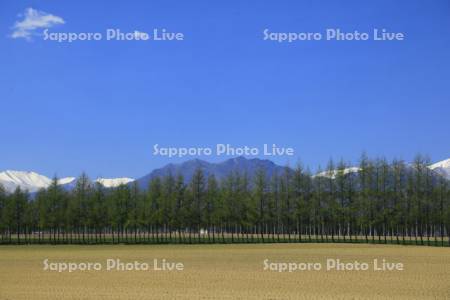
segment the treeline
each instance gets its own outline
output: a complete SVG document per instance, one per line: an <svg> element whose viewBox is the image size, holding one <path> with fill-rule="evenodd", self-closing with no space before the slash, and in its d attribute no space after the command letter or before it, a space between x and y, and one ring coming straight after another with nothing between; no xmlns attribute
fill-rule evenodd
<svg viewBox="0 0 450 300"><path fill-rule="evenodd" d="M449 182L428 168L429 161L419 155L410 166L401 161L372 160L362 155L358 172L349 172L345 163L341 162L336 165L330 160L326 170L314 176L300 165L293 169L287 167L283 173L269 176L261 169L251 178L245 174L235 172L220 181L213 176L206 176L199 168L187 184L182 176L175 174L162 178L153 178L147 190L139 190L137 184L123 185L113 189L106 189L97 183L93 184L85 174L80 175L73 190L67 191L57 184L57 177L48 189L39 191L33 198L20 188L8 195L0 186L0 243L68 243L217 243L240 242L351 242L420 244L449 246L450 240L450 195Z"/></svg>

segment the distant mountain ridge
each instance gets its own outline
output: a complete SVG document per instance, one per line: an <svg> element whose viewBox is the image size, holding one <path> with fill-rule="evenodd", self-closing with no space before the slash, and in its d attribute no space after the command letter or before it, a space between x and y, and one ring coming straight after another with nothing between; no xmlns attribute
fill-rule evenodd
<svg viewBox="0 0 450 300"><path fill-rule="evenodd" d="M276 164L269 160L264 160L256 158L250 159L241 156L241 157L232 158L218 163L212 163L197 159L191 160L177 164L169 164L161 168L153 170L152 172L136 180L140 189L147 189L152 178L159 177L164 177L170 175L175 176L182 175L186 183L190 181L195 171L200 168L204 172L205 178L212 174L219 180L223 179L233 172L238 172L242 174L246 173L249 177L253 177L259 169L264 170L267 176L270 177L275 173L280 174L285 171L285 167Z"/></svg>
<svg viewBox="0 0 450 300"><path fill-rule="evenodd" d="M160 168L154 170L148 174L135 180L131 178L124 177L120 178L98 178L93 182L97 182L108 188L112 188L122 184L126 184L130 185L135 181L141 189L147 189L152 178L159 177L164 177L170 174L174 176L182 175L186 184L190 181L194 173L198 168L202 169L206 178L213 173L217 180L223 179L233 172L245 173L250 177L254 177L257 171L261 169L265 171L268 178L275 174L284 174L286 167L278 165L271 161L256 158L248 159L244 157L236 157L217 163L213 163L198 159L189 160L178 164L172 163ZM40 188L46 188L51 185L52 179L34 172L8 170L0 173L0 184L5 188L7 192L12 192L18 187L33 193L37 192ZM433 172L450 180L450 158L428 166ZM58 180L59 184L66 190L70 190L74 188L76 184L76 177L66 177ZM349 167L345 169L344 173L356 173L360 170L359 167ZM330 177L328 170L314 175L319 176ZM337 172L336 170L331 173L332 178L336 177Z"/></svg>
<svg viewBox="0 0 450 300"><path fill-rule="evenodd" d="M155 170L143 177L136 180L138 186L142 189L147 189L148 185L152 178L159 177L164 177L169 175L176 176L180 173L184 178L184 182L189 182L197 168L202 169L206 177L213 173L218 180L224 178L232 172L236 171L240 173L246 173L249 177L253 177L258 169L263 169L270 178L274 173L281 174L285 171L286 166L280 166L269 160L263 160L256 158L252 159L248 159L244 157L237 157L218 163L212 163L197 159L191 160L177 164L169 164L161 168ZM429 166L430 169L449 180L450 180L450 158L436 163ZM319 176L335 178L338 171L334 170L330 175L328 171L324 171L313 176ZM344 174L358 173L361 169L356 166L345 168Z"/></svg>
<svg viewBox="0 0 450 300"><path fill-rule="evenodd" d="M34 172L22 171L7 170L0 173L0 184L4 187L7 192L12 193L18 187L31 193L35 193L43 188L47 188L52 184L52 179L46 176ZM97 178L95 181L107 188L114 187L134 181L132 178ZM72 190L76 185L76 177L66 177L58 179L58 183L64 190Z"/></svg>
<svg viewBox="0 0 450 300"><path fill-rule="evenodd" d="M127 184L134 181L134 179L132 178L122 177L124 178L98 178L94 181L101 184L102 185L107 188L116 187L123 184Z"/></svg>
<svg viewBox="0 0 450 300"><path fill-rule="evenodd" d="M52 179L40 174L33 172L7 170L0 173L0 184L9 192L13 192L18 186L22 189L27 190L31 193L37 192L39 189L46 188L51 185ZM74 177L66 177L58 180L58 183L63 186L65 185L69 185L74 182L75 182L76 178Z"/></svg>

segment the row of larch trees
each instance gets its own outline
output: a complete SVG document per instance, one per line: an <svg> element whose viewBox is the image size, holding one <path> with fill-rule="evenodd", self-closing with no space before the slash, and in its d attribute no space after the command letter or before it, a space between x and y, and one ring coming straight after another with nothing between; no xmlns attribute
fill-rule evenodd
<svg viewBox="0 0 450 300"><path fill-rule="evenodd" d="M188 184L181 175L174 174L163 178L153 178L146 190L139 190L137 184L123 185L113 189L106 189L97 183L93 184L85 174L79 176L75 189L67 191L57 184L56 177L49 188L41 190L33 198L19 188L13 193L9 194L0 186L0 242L5 243L163 243L228 242L362 242L449 245L450 240L450 196L449 181L430 170L428 160L419 155L411 166L396 160L389 163L383 159L370 160L363 154L358 170L350 169L343 161L335 166L331 160L326 170L313 176L308 170L299 165L293 170L287 167L284 172L268 177L264 170L258 170L252 179L244 173L233 172L219 181L212 175L206 176L201 169L197 170Z"/></svg>

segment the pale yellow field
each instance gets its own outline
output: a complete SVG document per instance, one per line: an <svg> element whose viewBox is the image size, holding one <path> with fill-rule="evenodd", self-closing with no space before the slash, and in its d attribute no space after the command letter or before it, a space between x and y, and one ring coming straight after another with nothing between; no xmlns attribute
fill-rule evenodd
<svg viewBox="0 0 450 300"><path fill-rule="evenodd" d="M197 299L450 299L450 248L401 246L334 244L260 244L256 245L202 245L120 246L0 246L0 299ZM370 263L376 258L404 264L405 271L325 271L325 263L328 258L349 262L355 260ZM153 266L153 259L184 263L184 271L105 271L107 258L130 262L137 261L146 262ZM101 262L103 269L99 271L56 272L43 270L43 262L47 257L50 262ZM321 262L324 267L321 271L276 272L263 270L265 258L272 262Z"/></svg>

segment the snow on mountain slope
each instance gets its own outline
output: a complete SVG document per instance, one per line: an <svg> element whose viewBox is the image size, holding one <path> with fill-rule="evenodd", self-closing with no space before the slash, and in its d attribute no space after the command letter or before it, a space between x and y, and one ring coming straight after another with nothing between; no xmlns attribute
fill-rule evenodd
<svg viewBox="0 0 450 300"><path fill-rule="evenodd" d="M97 178L96 181L97 182L103 185L104 187L109 188L120 186L120 185L129 183L133 181L134 181L134 179L124 177L126 178Z"/></svg>
<svg viewBox="0 0 450 300"><path fill-rule="evenodd" d="M3 186L8 192L13 192L18 187L24 190L27 190L32 193L37 191L42 188L46 188L51 185L52 179L34 172L8 170L0 173L0 182ZM61 186L72 182L76 179L74 177L60 178L58 182Z"/></svg>
<svg viewBox="0 0 450 300"><path fill-rule="evenodd" d="M35 192L42 188L46 188L50 185L51 181L48 177L38 174L34 172L26 172L18 171L8 170L0 173L0 181L8 192L13 192L19 185L22 189L26 189L30 192Z"/></svg>
<svg viewBox="0 0 450 300"><path fill-rule="evenodd" d="M31 193L34 193L43 188L47 188L52 184L52 179L34 172L20 171L8 170L0 173L0 184L5 188L7 192L12 193L18 187ZM135 180L131 178L99 178L95 181L98 182L107 188L116 187L122 184L126 184ZM76 177L67 177L65 178L58 179L58 184L68 189L71 189L75 187Z"/></svg>
<svg viewBox="0 0 450 300"><path fill-rule="evenodd" d="M445 177L450 180L450 158L436 163L429 166L430 169Z"/></svg>
<svg viewBox="0 0 450 300"><path fill-rule="evenodd" d="M436 163L429 166L429 170L430 169L450 180L450 159L447 159ZM333 170L331 175L329 171L324 171L317 174L314 176L320 176L330 178L330 177L334 179L336 176L338 172L338 170ZM352 167L344 169L344 174L346 174L360 171L361 169L358 167Z"/></svg>
<svg viewBox="0 0 450 300"><path fill-rule="evenodd" d="M325 177L334 179L337 175L339 171L340 170L334 170L330 173L329 171L324 171L317 174L312 177ZM358 172L362 169L358 167L348 167L350 168L345 168L343 171L344 174L346 174Z"/></svg>
<svg viewBox="0 0 450 300"><path fill-rule="evenodd" d="M58 183L59 185L63 185L71 183L75 181L77 179L74 177L68 177L64 178L58 179Z"/></svg>

